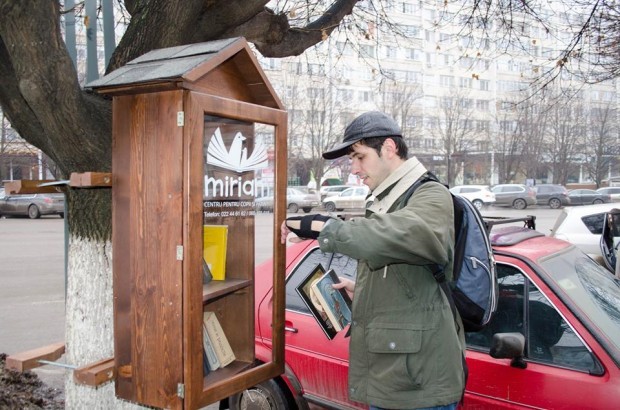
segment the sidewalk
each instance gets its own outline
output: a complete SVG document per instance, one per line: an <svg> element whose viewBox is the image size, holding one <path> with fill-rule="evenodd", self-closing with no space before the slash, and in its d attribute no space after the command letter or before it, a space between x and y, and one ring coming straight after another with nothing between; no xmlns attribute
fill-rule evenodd
<svg viewBox="0 0 620 410"><path fill-rule="evenodd" d="M64 270L64 220L54 215L35 220L19 218L0 219L0 298L0 352L8 355L40 347L64 340L65 325L64 320L65 310L64 289L65 285ZM34 370L49 387L63 389L65 369L48 365Z"/></svg>

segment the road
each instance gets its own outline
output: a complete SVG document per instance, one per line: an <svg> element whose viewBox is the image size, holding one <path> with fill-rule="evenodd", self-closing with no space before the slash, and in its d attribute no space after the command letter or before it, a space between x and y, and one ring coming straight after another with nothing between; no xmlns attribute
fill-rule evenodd
<svg viewBox="0 0 620 410"><path fill-rule="evenodd" d="M65 283L64 266L65 220L54 216L34 220L13 218L0 219L0 315L0 353L11 354L43 346L64 340L64 296ZM520 211L504 208L491 208L482 211L485 216L517 217L535 214L538 231L548 234L560 211L541 207L530 208ZM273 233L273 213L256 215L256 264L269 258L271 254ZM65 369L54 366L44 366L34 370L44 382L52 387L62 389Z"/></svg>

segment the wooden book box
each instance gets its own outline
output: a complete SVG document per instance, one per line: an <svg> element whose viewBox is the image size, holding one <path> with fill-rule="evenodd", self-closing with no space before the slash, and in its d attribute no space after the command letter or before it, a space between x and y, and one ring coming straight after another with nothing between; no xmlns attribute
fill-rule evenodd
<svg viewBox="0 0 620 410"><path fill-rule="evenodd" d="M97 92L113 97L113 166L112 170L113 210L113 270L116 395L126 400L156 407L197 409L281 374L284 370L284 295L285 247L279 243L279 225L285 216L287 114L245 40L236 38L151 51L87 86ZM254 341L255 198L264 188L267 173L276 198L273 231L274 266L273 355L270 363L255 364ZM206 374L203 368L203 314L206 310L215 312L235 355L235 362ZM203 285L203 259L212 272L214 280ZM215 246L215 252L207 251L208 246Z"/></svg>

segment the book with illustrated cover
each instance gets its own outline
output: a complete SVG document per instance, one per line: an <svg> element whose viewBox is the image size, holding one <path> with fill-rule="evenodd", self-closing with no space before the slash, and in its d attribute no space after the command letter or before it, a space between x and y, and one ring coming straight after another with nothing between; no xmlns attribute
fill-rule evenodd
<svg viewBox="0 0 620 410"><path fill-rule="evenodd" d="M333 339L334 337L344 326L334 325L330 319L327 312L311 287L314 283L318 283L319 279L323 278L326 273L322 265L318 264L304 280L297 286L296 290L315 318L329 340ZM351 301L344 289L338 291L347 305L344 309L350 311ZM339 317L340 313L334 313L333 317ZM333 274L337 281L339 281L335 272ZM350 321L350 312L348 315ZM330 269L332 273L334 271Z"/></svg>
<svg viewBox="0 0 620 410"><path fill-rule="evenodd" d="M203 323L203 347L204 351L208 364L210 371L215 370L220 367L220 363L208 334L206 325L207 324Z"/></svg>
<svg viewBox="0 0 620 410"><path fill-rule="evenodd" d="M205 259L208 269L211 273L213 280L225 280L226 259L227 249L228 227L227 225L203 225L203 258Z"/></svg>
<svg viewBox="0 0 620 410"><path fill-rule="evenodd" d="M311 290L325 312L336 331L341 330L351 323L351 301L345 289L334 289L332 285L341 281L332 268L319 278L313 281L311 285Z"/></svg>
<svg viewBox="0 0 620 410"><path fill-rule="evenodd" d="M205 311L203 316L203 320L206 327L207 333L221 367L224 367L231 363L235 360L235 356L223 330L214 312Z"/></svg>

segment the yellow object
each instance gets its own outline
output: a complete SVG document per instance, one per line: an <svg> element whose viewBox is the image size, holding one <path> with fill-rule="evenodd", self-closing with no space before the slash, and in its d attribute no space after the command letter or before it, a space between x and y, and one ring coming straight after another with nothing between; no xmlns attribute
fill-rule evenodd
<svg viewBox="0 0 620 410"><path fill-rule="evenodd" d="M213 280L225 280L226 258L228 227L227 225L203 225L203 256L212 274Z"/></svg>

